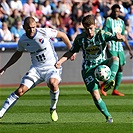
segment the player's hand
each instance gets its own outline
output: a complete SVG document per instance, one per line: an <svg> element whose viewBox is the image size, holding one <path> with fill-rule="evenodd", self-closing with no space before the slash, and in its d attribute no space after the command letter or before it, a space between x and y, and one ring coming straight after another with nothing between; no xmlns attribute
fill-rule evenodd
<svg viewBox="0 0 133 133"><path fill-rule="evenodd" d="M70 58L71 61L74 61L76 58L76 53L74 53Z"/></svg>
<svg viewBox="0 0 133 133"><path fill-rule="evenodd" d="M116 36L118 40L122 40L124 42L126 40L125 36L120 34L121 33L116 33Z"/></svg>
<svg viewBox="0 0 133 133"><path fill-rule="evenodd" d="M61 64L58 60L55 65L55 66L58 70L61 66Z"/></svg>

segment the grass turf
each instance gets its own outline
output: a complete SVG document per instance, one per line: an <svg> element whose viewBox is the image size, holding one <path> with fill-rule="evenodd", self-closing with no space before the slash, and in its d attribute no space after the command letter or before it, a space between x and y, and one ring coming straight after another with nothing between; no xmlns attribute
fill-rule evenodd
<svg viewBox="0 0 133 133"><path fill-rule="evenodd" d="M109 111L113 117L114 123L111 124L105 123L105 118L98 110L94 105L93 101L90 94L86 90L85 85L72 85L60 86L60 95L57 110L59 117L58 122L51 122L49 111L50 102L49 93L49 89L46 87L37 87L31 90L18 100L16 104L10 109L0 121L0 133L40 133L96 133L133 133L133 111L132 113L133 107L133 84L121 84L119 90L125 94L125 97L111 96L111 89L108 93L108 96L104 97L103 95L102 97L107 106ZM2 88L0 91L0 106L1 106L9 94L15 90L14 88Z"/></svg>

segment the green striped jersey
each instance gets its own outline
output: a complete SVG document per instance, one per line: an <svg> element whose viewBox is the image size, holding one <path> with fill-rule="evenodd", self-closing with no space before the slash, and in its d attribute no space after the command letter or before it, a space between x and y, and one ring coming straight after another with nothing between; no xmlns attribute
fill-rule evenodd
<svg viewBox="0 0 133 133"><path fill-rule="evenodd" d="M106 20L106 21L103 28L105 31L108 31L112 33L112 34L116 34L118 32L122 34L123 36L125 33L125 28L124 21L122 19L118 18L119 19L114 19L110 17L109 16ZM113 51L118 51L116 52L120 51L124 51L123 50L122 42L109 41L111 42L109 42L110 48L110 50Z"/></svg>
<svg viewBox="0 0 133 133"><path fill-rule="evenodd" d="M88 39L86 33L84 33L84 32L78 35L77 36L74 41L72 48L69 50L74 53L79 52L80 48L82 49L83 55L83 65L84 67L88 66L90 67L94 67L106 59L105 58L104 50L106 46L106 42L111 41L109 40L114 40L118 41L117 40L116 36L109 32L105 32L104 30L96 30L95 33L94 37L92 39Z"/></svg>

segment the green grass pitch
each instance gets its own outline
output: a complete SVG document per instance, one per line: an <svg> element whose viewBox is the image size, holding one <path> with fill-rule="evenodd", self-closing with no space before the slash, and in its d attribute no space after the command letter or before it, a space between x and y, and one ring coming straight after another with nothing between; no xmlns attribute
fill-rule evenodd
<svg viewBox="0 0 133 133"><path fill-rule="evenodd" d="M59 117L58 122L52 122L50 118L49 108L50 104L49 89L46 87L36 87L28 92L22 97L18 100L16 104L10 109L0 121L0 133L133 133L133 84L121 84L119 90L125 94L125 97L111 96L111 89L106 97L102 96L103 99L107 106L109 111L113 117L114 123L110 124L106 123L104 117L98 110L95 106L92 100L91 96L86 90L85 85L60 85L60 95L57 110ZM16 89L14 88L0 88L0 106L1 106L10 93Z"/></svg>

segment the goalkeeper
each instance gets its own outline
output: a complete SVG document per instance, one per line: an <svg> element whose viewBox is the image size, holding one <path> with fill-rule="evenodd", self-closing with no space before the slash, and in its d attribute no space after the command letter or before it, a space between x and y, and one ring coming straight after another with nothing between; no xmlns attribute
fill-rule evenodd
<svg viewBox="0 0 133 133"><path fill-rule="evenodd" d="M89 91L92 96L93 99L96 106L105 117L106 118L106 122L111 123L113 122L113 119L106 106L106 105L100 96L99 89L99 84L97 80L95 79L94 72L95 68L99 65L104 65L102 64L109 66L112 72L110 79L106 82L104 84L104 91L107 91L112 88L115 84L114 78L118 70L119 62L119 58L114 56L110 58L105 60L104 54L104 50L106 46L106 42L111 41L109 40L120 41L124 41L125 39L125 37L118 33L115 35L109 32L105 32L104 30L96 30L95 21L95 20L94 16L90 15L88 15L83 18L82 23L85 30L86 31L78 35L77 36L74 41L72 48L63 55L55 65L58 68L60 68L63 62L64 62L70 58L73 54L79 52L80 48L82 49L83 55L82 71L82 75L83 79L88 91Z"/></svg>

